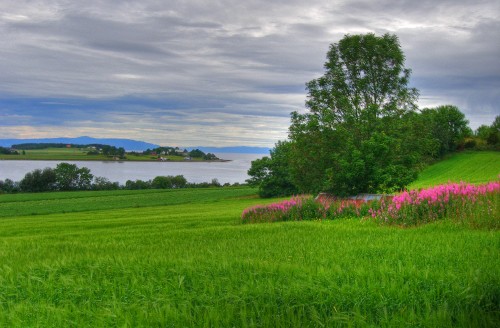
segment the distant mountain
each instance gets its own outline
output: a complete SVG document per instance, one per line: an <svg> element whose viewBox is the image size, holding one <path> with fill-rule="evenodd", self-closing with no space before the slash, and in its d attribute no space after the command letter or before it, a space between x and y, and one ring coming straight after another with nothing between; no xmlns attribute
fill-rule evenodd
<svg viewBox="0 0 500 328"><path fill-rule="evenodd" d="M188 147L189 150L195 149L199 149L206 153L231 153L252 154L269 154L270 148L264 147L253 147L245 146L223 147L211 147L199 146L197 147Z"/></svg>
<svg viewBox="0 0 500 328"><path fill-rule="evenodd" d="M149 143L145 142L128 139L108 138L94 138L86 136L74 138L56 138L34 139L0 139L0 146L5 147L10 147L15 144L30 143L54 143L77 144L83 145L90 144L101 144L113 146L118 147L122 147L128 151L142 151L147 149L151 149L159 147L159 145Z"/></svg>

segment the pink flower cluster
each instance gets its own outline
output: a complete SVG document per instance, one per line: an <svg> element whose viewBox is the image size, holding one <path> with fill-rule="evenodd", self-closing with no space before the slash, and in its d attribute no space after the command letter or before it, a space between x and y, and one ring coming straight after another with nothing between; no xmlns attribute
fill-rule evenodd
<svg viewBox="0 0 500 328"><path fill-rule="evenodd" d="M363 216L363 208L369 204L365 201L360 199L321 199L317 201L320 205L319 209L323 219L331 219L343 217L359 217Z"/></svg>
<svg viewBox="0 0 500 328"><path fill-rule="evenodd" d="M481 185L475 185L464 183L451 183L421 190L406 191L395 196L382 197L379 201L366 201L355 199L340 199L328 197L315 199L308 197L298 197L265 206L255 206L245 210L242 214L242 221L245 223L310 220L316 219L361 218L370 216L385 223L407 226L430 222L445 218L463 222L482 221L478 224L494 228L500 227L500 218L498 212L498 206L500 195L500 180Z"/></svg>
<svg viewBox="0 0 500 328"><path fill-rule="evenodd" d="M242 214L242 221L246 223L286 221L295 221L321 219L334 219L344 217L362 217L368 214L369 203L362 200L340 199L333 198L321 199L316 200L310 197L303 197L297 197L277 203L264 206L260 205L246 209Z"/></svg>
<svg viewBox="0 0 500 328"><path fill-rule="evenodd" d="M285 200L280 202L267 205L258 205L244 210L242 214L242 222L247 223L268 222L285 221L291 219L291 212L302 205L307 198L305 197L294 197L289 200Z"/></svg>
<svg viewBox="0 0 500 328"><path fill-rule="evenodd" d="M463 220L478 210L478 205L482 208L488 209L488 213L492 214L494 202L490 199L493 194L500 192L500 181L496 181L481 185L475 185L464 183L451 183L426 189L407 191L393 197L392 202L384 203L382 201L378 209L370 211L372 217L380 219L384 222L405 225L410 225L427 222L431 222L446 217Z"/></svg>

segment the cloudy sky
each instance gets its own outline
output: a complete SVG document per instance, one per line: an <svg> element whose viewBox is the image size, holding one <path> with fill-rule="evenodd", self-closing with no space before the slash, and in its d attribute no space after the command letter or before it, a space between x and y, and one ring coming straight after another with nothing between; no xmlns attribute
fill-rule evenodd
<svg viewBox="0 0 500 328"><path fill-rule="evenodd" d="M491 123L500 109L500 0L341 1L333 0L233 0L156 0L126 1L0 0L0 138L74 137L79 136L130 138L171 146L272 146L276 141L286 138L290 111L304 111L305 83L321 75L329 44L337 42L346 34L374 32L379 35L389 32L397 34L407 58L406 66L413 70L411 85L420 89L420 107L450 104L458 106L466 115L472 128Z"/></svg>

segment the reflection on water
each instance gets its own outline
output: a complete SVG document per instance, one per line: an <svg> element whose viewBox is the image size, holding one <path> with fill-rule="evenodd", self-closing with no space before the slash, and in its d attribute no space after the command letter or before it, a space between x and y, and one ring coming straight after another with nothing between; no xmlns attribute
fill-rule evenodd
<svg viewBox="0 0 500 328"><path fill-rule="evenodd" d="M147 180L152 179L157 176L176 175L182 175L190 182L209 182L215 178L221 183L243 183L248 178L247 171L250 167L252 160L265 156L265 154L247 154L225 153L218 156L232 161L226 162L125 162L105 161L101 162L95 161L67 161L68 163L75 164L79 167L86 167L90 169L92 174L106 178L113 182L118 182L123 184L128 180ZM22 161L0 160L0 180L10 179L16 181L21 180L25 174L36 169L42 169L48 167L55 168L60 161Z"/></svg>

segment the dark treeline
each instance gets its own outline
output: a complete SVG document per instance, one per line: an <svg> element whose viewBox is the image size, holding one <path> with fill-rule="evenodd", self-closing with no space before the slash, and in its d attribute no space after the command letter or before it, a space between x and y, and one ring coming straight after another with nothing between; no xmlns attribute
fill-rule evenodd
<svg viewBox="0 0 500 328"><path fill-rule="evenodd" d="M8 148L2 147L0 145L0 154L9 155L19 155L19 152L16 150L12 148Z"/></svg>
<svg viewBox="0 0 500 328"><path fill-rule="evenodd" d="M68 144L58 143L24 143L20 144L16 144L11 146L11 148L21 150L34 150L50 148L66 148ZM78 148L82 148L86 146L82 145L73 145L72 143L71 147Z"/></svg>
<svg viewBox="0 0 500 328"><path fill-rule="evenodd" d="M210 153L205 153L198 149L194 149L190 151L186 149L181 149L177 147L173 147L163 146L165 147L160 147L152 149L148 149L141 154L145 155L156 156L161 157L162 155L169 156L181 156L193 158L201 158L204 160L216 160L220 159L214 154Z"/></svg>
<svg viewBox="0 0 500 328"><path fill-rule="evenodd" d="M17 155L19 154L18 150L37 150L51 148L67 148L88 149L88 155L97 155L101 154L105 156L113 157L117 157L120 159L125 159L127 152L123 147L117 147L109 145L99 144L76 144L54 143L23 143L14 145L10 148L6 148L0 147L0 154L10 154ZM176 147L170 147L166 146L147 150L142 152L130 152L136 155L141 155L152 156L156 158L161 158L161 156L181 156L189 158L200 158L204 160L220 160L215 154L209 153L205 153L199 149L194 149L190 151Z"/></svg>
<svg viewBox="0 0 500 328"><path fill-rule="evenodd" d="M144 181L142 180L128 180L123 186L117 182L112 182L108 179L104 177L95 177L88 168L66 163L60 163L54 168L37 169L27 173L22 180L16 182L9 179L4 180L0 180L0 193L37 192L68 191L99 190L115 190L124 189L129 190L154 189L204 188L217 187L239 186L239 183L232 184L226 183L223 186L217 179L213 179L209 182L195 183L188 182L183 175L171 176L158 176L151 180Z"/></svg>

